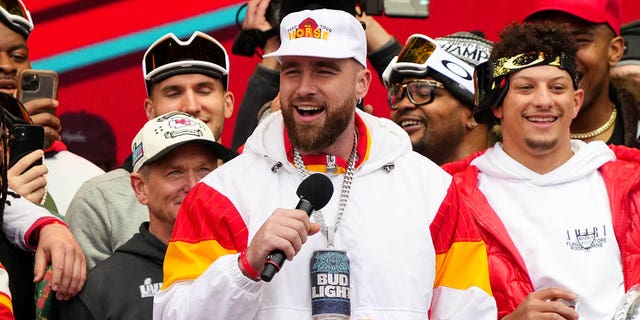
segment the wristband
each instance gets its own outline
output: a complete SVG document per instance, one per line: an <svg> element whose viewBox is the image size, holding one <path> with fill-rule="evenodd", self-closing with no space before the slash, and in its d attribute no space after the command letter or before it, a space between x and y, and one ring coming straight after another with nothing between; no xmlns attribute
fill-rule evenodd
<svg viewBox="0 0 640 320"><path fill-rule="evenodd" d="M245 249L240 252L240 256L239 258L242 265L245 271L246 275L246 276L255 281L259 281L261 279L260 277L260 273L257 272L252 266L249 262L246 256L246 250L248 249Z"/></svg>

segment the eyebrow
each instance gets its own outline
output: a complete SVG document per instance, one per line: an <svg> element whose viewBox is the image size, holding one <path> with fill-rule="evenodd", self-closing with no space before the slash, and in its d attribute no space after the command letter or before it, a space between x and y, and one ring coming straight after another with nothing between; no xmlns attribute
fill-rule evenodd
<svg viewBox="0 0 640 320"><path fill-rule="evenodd" d="M554 77L547 80L549 81L555 81L562 80L566 80L570 82L572 81L570 76L567 73L566 77L565 75L559 75L556 77ZM533 76L518 75L517 72L515 75L514 73L514 78L517 79L519 78L522 79L529 81L535 81L537 77Z"/></svg>
<svg viewBox="0 0 640 320"><path fill-rule="evenodd" d="M336 71L340 71L341 69L339 65L335 62L333 61L323 60L319 60L321 61L316 61L312 64L316 67L322 67L331 69Z"/></svg>
<svg viewBox="0 0 640 320"><path fill-rule="evenodd" d="M18 45L14 45L10 47L9 46L9 51L14 51L22 49L24 49L28 51L28 46L25 44L16 44Z"/></svg>
<svg viewBox="0 0 640 320"><path fill-rule="evenodd" d="M181 90L187 86L179 84L172 84L161 87L160 90L162 92L173 90ZM195 87L200 87L204 86L215 87L215 80L209 80L205 81L196 82Z"/></svg>
<svg viewBox="0 0 640 320"><path fill-rule="evenodd" d="M336 62L328 60L316 60L311 63L315 67L328 68L337 71L341 71L340 67ZM281 67L282 69L299 67L302 64L296 61L288 61L283 63Z"/></svg>

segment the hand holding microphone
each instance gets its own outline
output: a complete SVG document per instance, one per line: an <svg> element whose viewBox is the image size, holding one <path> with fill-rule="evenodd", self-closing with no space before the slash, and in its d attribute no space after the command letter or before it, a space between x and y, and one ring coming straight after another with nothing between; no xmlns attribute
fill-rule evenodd
<svg viewBox="0 0 640 320"><path fill-rule="evenodd" d="M323 174L316 173L311 175L301 182L296 192L300 199L295 209L304 210L309 217L313 210L318 210L324 207L329 201L333 193L333 186L330 180ZM286 258L285 253L281 250L273 250L267 257L265 261L265 265L261 275L262 280L269 282L282 266Z"/></svg>

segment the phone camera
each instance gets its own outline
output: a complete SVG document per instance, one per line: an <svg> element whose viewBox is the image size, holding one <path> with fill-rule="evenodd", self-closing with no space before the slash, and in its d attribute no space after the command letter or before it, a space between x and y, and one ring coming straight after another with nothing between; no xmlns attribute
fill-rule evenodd
<svg viewBox="0 0 640 320"><path fill-rule="evenodd" d="M36 91L39 89L40 77L38 74L29 74L23 78L22 86L22 90L25 91Z"/></svg>
<svg viewBox="0 0 640 320"><path fill-rule="evenodd" d="M16 126L14 129L14 134L13 132L14 139L19 141L24 140L25 140L26 136L26 128L25 128L21 126Z"/></svg>

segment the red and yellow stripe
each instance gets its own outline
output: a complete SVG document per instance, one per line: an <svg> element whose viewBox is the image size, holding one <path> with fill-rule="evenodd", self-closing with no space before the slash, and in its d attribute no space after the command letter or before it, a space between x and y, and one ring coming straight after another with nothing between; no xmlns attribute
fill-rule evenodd
<svg viewBox="0 0 640 320"><path fill-rule="evenodd" d="M248 231L244 221L235 207L228 198L204 183L199 183L192 190L185 199L178 214L171 239L168 246L164 264L164 272L163 289L171 286L174 282L182 280L193 280L202 274L213 263L220 257L229 254L234 254L247 247Z"/></svg>

